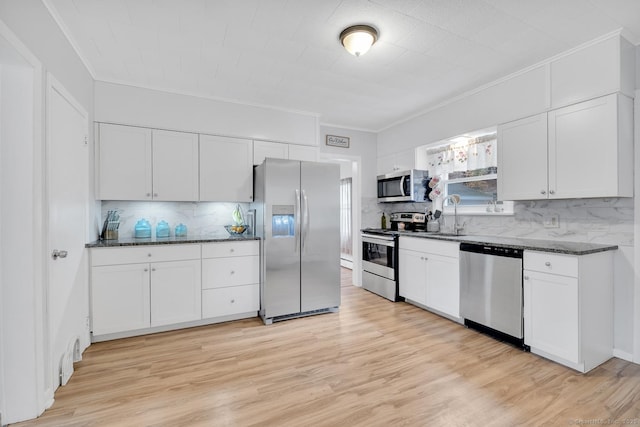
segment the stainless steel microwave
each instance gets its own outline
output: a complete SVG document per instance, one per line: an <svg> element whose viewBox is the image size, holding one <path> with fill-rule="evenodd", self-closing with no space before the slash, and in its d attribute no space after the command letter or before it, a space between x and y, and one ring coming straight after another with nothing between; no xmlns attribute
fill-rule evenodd
<svg viewBox="0 0 640 427"><path fill-rule="evenodd" d="M424 202L428 201L428 171L413 169L411 170L391 173L377 176L377 198L378 202Z"/></svg>

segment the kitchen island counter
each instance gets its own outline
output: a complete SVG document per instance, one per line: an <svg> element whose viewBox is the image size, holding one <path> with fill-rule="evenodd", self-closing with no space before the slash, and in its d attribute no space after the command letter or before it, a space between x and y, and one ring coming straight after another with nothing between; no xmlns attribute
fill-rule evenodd
<svg viewBox="0 0 640 427"><path fill-rule="evenodd" d="M84 246L87 248L103 248L133 246L156 245L179 244L202 243L240 241L260 240L260 238L255 236L235 235L230 235L226 233L216 233L204 235L198 235L182 237L174 237L158 238L154 237L148 238L122 238L115 240L99 240L88 243Z"/></svg>

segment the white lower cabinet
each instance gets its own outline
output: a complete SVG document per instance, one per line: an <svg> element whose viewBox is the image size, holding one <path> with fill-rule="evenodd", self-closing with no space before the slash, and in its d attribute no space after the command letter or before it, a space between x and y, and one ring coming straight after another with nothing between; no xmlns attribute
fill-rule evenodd
<svg viewBox="0 0 640 427"><path fill-rule="evenodd" d="M166 325L197 320L201 319L201 265L199 260L195 260L155 263L151 264L151 293L150 297L151 315L151 327Z"/></svg>
<svg viewBox="0 0 640 427"><path fill-rule="evenodd" d="M131 265L117 265L93 266L91 275L92 329L94 335L100 335L146 328L150 327L150 291L149 284L150 272L147 264L133 264Z"/></svg>
<svg viewBox="0 0 640 427"><path fill-rule="evenodd" d="M259 241L240 241L208 244L203 245L202 260L202 317L206 318L247 314L243 317L255 317L260 307L259 288Z"/></svg>
<svg viewBox="0 0 640 427"><path fill-rule="evenodd" d="M532 352L582 372L587 372L612 357L613 339L613 266L612 252L601 252L580 256L554 254L531 251L524 251L524 334L525 344L530 346Z"/></svg>
<svg viewBox="0 0 640 427"><path fill-rule="evenodd" d="M399 293L408 300L456 319L459 319L459 300L460 296L459 275L459 243L440 241L422 238L403 237L399 238Z"/></svg>
<svg viewBox="0 0 640 427"><path fill-rule="evenodd" d="M91 310L92 332L94 337L112 334L133 335L126 333L179 323L201 320L201 265L200 244L193 245L167 245L93 249L91 253Z"/></svg>

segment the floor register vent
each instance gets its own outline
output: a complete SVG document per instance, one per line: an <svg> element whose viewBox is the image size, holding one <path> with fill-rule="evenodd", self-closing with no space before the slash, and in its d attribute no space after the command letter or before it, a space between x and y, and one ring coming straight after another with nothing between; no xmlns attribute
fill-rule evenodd
<svg viewBox="0 0 640 427"><path fill-rule="evenodd" d="M61 357L59 367L59 379L60 381L59 385L62 386L66 385L74 371L74 362L81 361L80 343L78 337L70 342L65 353Z"/></svg>

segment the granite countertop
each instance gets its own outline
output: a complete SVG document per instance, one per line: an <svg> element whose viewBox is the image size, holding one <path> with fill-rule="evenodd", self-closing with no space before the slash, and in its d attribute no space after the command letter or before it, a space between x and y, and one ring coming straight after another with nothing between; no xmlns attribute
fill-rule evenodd
<svg viewBox="0 0 640 427"><path fill-rule="evenodd" d="M389 229L388 234L392 235L396 234L402 236L443 240L454 241L462 243L469 243L484 244L515 249L530 250L575 255L584 255L618 249L618 245L595 244L591 243L549 240L494 236L470 235L458 235L460 236L427 232L403 231L390 231ZM361 231L365 232L368 230L364 229Z"/></svg>
<svg viewBox="0 0 640 427"><path fill-rule="evenodd" d="M182 237L176 237L158 238L154 237L148 238L121 238L117 240L99 240L85 244L85 248L102 248L128 246L154 245L175 244L205 243L216 242L238 241L249 240L260 240L260 237L240 235L230 235L227 232L204 235L197 235Z"/></svg>

